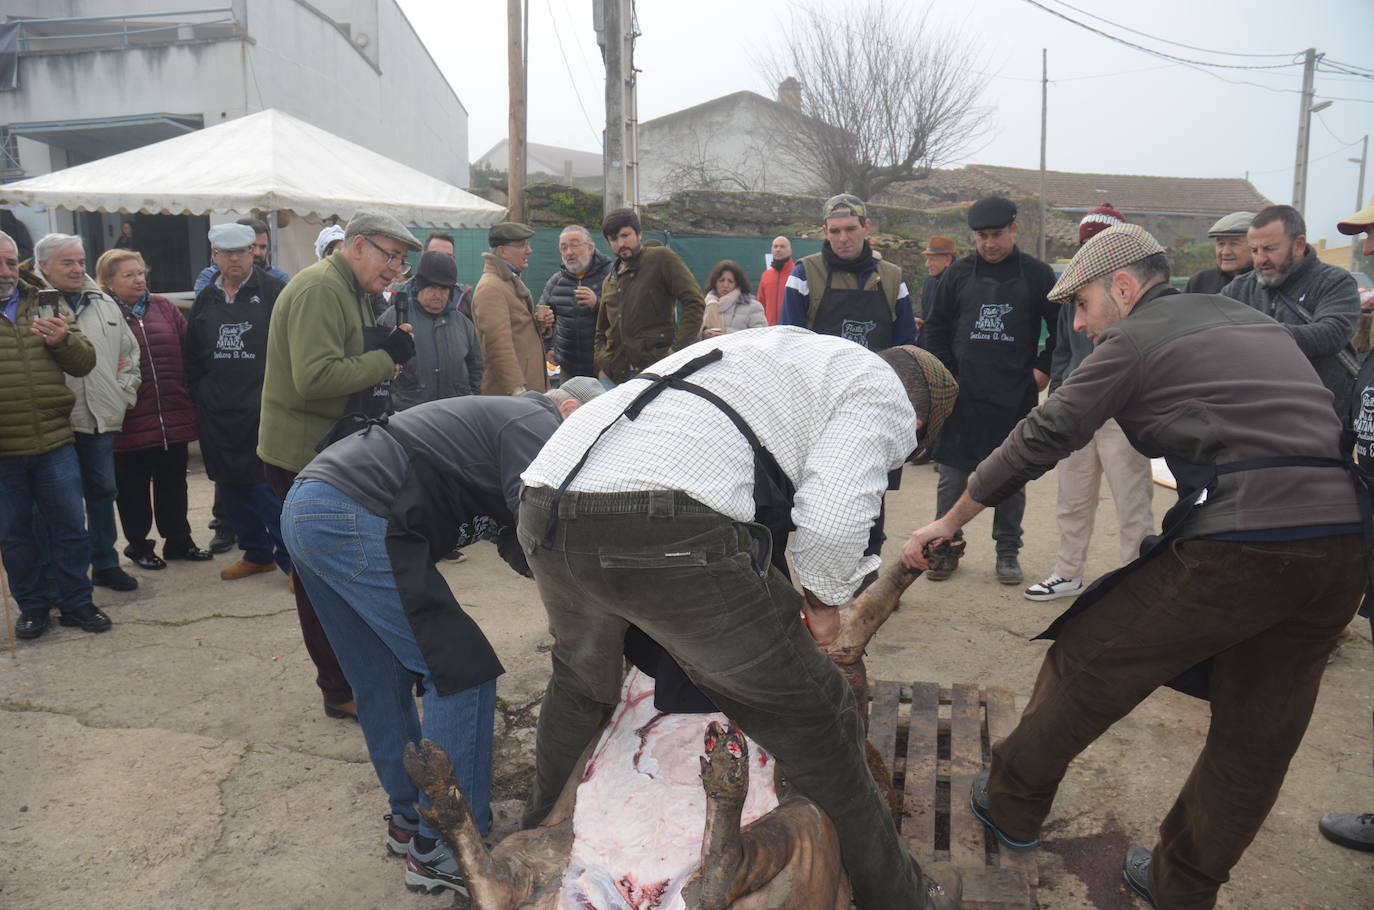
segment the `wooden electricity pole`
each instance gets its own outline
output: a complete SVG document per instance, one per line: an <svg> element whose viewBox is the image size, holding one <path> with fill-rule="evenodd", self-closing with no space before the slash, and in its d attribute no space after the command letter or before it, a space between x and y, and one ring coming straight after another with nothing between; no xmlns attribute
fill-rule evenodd
<svg viewBox="0 0 1374 910"><path fill-rule="evenodd" d="M1042 49L1042 100L1039 185L1039 222L1037 236L1037 258L1045 263L1047 255L1046 220L1046 150L1047 128L1047 49Z"/></svg>
<svg viewBox="0 0 1374 910"><path fill-rule="evenodd" d="M509 93L507 190L508 198L508 220L523 221L523 197L526 168L525 142L526 126L525 58L522 23L521 0L507 0L508 12L508 75Z"/></svg>

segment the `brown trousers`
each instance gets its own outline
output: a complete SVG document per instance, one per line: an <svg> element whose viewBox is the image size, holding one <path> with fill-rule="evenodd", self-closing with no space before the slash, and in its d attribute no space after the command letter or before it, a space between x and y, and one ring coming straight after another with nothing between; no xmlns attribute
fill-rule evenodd
<svg viewBox="0 0 1374 910"><path fill-rule="evenodd" d="M316 682L322 693L325 704L332 706L344 705L353 700L352 691L306 591L298 576L294 580L294 596L306 650L317 669ZM266 480L279 500L283 502L295 479L297 474L264 462Z"/></svg>
<svg viewBox="0 0 1374 910"><path fill-rule="evenodd" d="M1268 815L1309 722L1328 655L1359 604L1365 581L1362 536L1353 534L1285 542L1180 541L1139 568L1095 605L1067 623L1046 656L1026 710L1014 731L994 747L987 806L998 826L1015 840L1036 840L1070 761L1154 690L1193 665L1212 657L1211 722L1205 745L1172 809L1162 822L1149 873L1154 906L1170 910L1214 907L1216 894Z"/></svg>

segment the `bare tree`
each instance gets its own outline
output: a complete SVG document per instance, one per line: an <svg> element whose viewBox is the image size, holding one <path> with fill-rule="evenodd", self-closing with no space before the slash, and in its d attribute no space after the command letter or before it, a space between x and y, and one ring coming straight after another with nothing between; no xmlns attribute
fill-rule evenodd
<svg viewBox="0 0 1374 910"><path fill-rule="evenodd" d="M774 86L790 75L801 81L800 110L796 113L779 109L774 124L798 163L812 172L827 193L851 192L867 199L895 181L925 178L931 168L955 161L986 128L989 113L979 102L984 80L969 68L976 54L964 38L931 25L928 11L914 18L901 5L880 1L825 7L814 1L795 10L785 41L762 68Z"/></svg>
<svg viewBox="0 0 1374 910"><path fill-rule="evenodd" d="M721 156L713 127L702 131L695 131L689 139L676 145L665 157L666 170L660 180L660 189L667 194L688 190L720 190L749 191L758 190L764 183L766 156L757 143L751 143L744 153L730 160Z"/></svg>

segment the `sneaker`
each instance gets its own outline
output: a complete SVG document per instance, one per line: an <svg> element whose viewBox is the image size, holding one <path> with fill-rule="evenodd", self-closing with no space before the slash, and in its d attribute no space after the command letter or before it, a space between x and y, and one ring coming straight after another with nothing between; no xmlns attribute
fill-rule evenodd
<svg viewBox="0 0 1374 910"><path fill-rule="evenodd" d="M225 524L215 529L215 533L209 544L209 550L215 554L226 553L236 545L236 535L233 529Z"/></svg>
<svg viewBox="0 0 1374 910"><path fill-rule="evenodd" d="M1349 813L1328 813L1319 820L1319 832L1329 840L1339 845L1357 850L1374 852L1374 813L1357 814Z"/></svg>
<svg viewBox="0 0 1374 910"><path fill-rule="evenodd" d="M1083 589L1083 583L1082 578L1066 579L1056 574L1049 576L1042 581L1032 585L1025 589L1023 593L1025 598L1034 601L1047 601L1063 597L1077 596Z"/></svg>
<svg viewBox="0 0 1374 910"><path fill-rule="evenodd" d="M1016 554L998 554L996 562L996 575L998 582L1007 585L1020 584L1025 580Z"/></svg>
<svg viewBox="0 0 1374 910"><path fill-rule="evenodd" d="M112 624L108 616L90 603L72 611L62 611L59 616L59 624L68 627L79 627L85 631L96 633L107 631Z"/></svg>
<svg viewBox="0 0 1374 910"><path fill-rule="evenodd" d="M29 640L38 638L47 630L50 618L49 611L45 609L25 610L20 611L20 616L16 623L14 630L16 638L23 640Z"/></svg>
<svg viewBox="0 0 1374 910"><path fill-rule="evenodd" d="M256 574L267 573L277 571L276 563L259 564L245 559L242 559L222 570L220 576L222 580L238 580Z"/></svg>
<svg viewBox="0 0 1374 910"><path fill-rule="evenodd" d="M423 892L433 895L448 889L467 897L468 893L465 881L454 857L442 841L432 841L433 847L428 853L420 852L423 846L420 842L423 838L413 835L407 848L405 882L406 888L413 892Z"/></svg>
<svg viewBox="0 0 1374 910"><path fill-rule="evenodd" d="M1038 846L1039 840L1019 841L1012 838L1002 831L991 819L988 809L987 799L988 783L990 773L989 769L983 769L975 777L970 787L969 802L970 808L974 816L994 833L999 841L1015 851L1026 851Z"/></svg>
<svg viewBox="0 0 1374 910"><path fill-rule="evenodd" d="M388 814L383 817L387 822L386 848L389 855L399 857L407 856L409 844L418 831L418 822L413 822L403 816Z"/></svg>
<svg viewBox="0 0 1374 910"><path fill-rule="evenodd" d="M1153 900L1149 888L1149 870L1152 855L1150 851L1138 845L1132 845L1127 850L1123 865L1123 877L1129 887L1140 897L1153 906Z"/></svg>
<svg viewBox="0 0 1374 910"><path fill-rule="evenodd" d="M114 591L125 592L134 590L138 588L138 581L118 566L104 569L92 570L90 582L94 585L109 588Z"/></svg>
<svg viewBox="0 0 1374 910"><path fill-rule="evenodd" d="M931 581L944 581L951 577L958 568L959 561L963 554L963 549L952 549L943 568L937 569L933 568L923 573L924 577Z"/></svg>

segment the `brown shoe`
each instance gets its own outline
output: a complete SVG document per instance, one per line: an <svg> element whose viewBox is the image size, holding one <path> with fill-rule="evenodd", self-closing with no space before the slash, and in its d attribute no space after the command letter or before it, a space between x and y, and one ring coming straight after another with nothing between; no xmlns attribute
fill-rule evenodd
<svg viewBox="0 0 1374 910"><path fill-rule="evenodd" d="M294 595L296 591L296 584L295 575L294 572L287 575L288 585L288 589L291 594Z"/></svg>
<svg viewBox="0 0 1374 910"><path fill-rule="evenodd" d="M242 559L223 569L220 574L221 580L236 580L256 574L272 572L278 568L274 563L261 564Z"/></svg>

